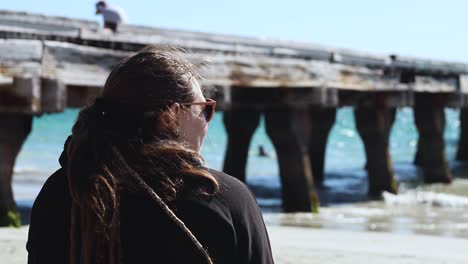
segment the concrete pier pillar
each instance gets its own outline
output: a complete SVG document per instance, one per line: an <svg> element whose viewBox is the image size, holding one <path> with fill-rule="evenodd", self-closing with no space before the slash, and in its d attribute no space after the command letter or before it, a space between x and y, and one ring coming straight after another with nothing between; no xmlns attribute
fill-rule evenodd
<svg viewBox="0 0 468 264"><path fill-rule="evenodd" d="M235 108L224 112L223 120L228 137L224 163L223 171L235 177L244 182L246 178L246 166L251 139L260 121L260 116L261 114L259 110L248 108Z"/></svg>
<svg viewBox="0 0 468 264"><path fill-rule="evenodd" d="M397 193L398 189L396 180L394 174L391 156L389 152L389 139L390 133L395 117L396 110L393 108L370 106L359 106L354 109L356 128L364 144L366 156L366 169L368 173L368 178L369 186L368 193L370 197L380 197L383 191L388 191L393 193Z"/></svg>
<svg viewBox="0 0 468 264"><path fill-rule="evenodd" d="M326 108L318 106L312 106L309 108L310 124L311 126L310 131L310 135L309 139L308 150L311 162L312 172L314 179L315 185L319 187L323 185L324 177L324 168L326 148L327 144L328 136L336 118L336 108Z"/></svg>
<svg viewBox="0 0 468 264"><path fill-rule="evenodd" d="M464 162L468 161L468 108L462 108L460 111L460 128L461 126L460 133L458 147L456 158L458 161L462 161Z"/></svg>
<svg viewBox="0 0 468 264"><path fill-rule="evenodd" d="M445 125L444 99L442 95L426 93L415 94L414 116L419 135L416 155L414 163L422 168L424 179L426 183L450 183L452 180L452 176L448 166L445 151L445 144L443 136Z"/></svg>
<svg viewBox="0 0 468 264"><path fill-rule="evenodd" d="M32 119L32 115L22 114L0 113L0 196L0 226L16 226L20 225L20 220L18 211L17 211L12 190L12 180L13 170L16 158L24 142L31 131Z"/></svg>
<svg viewBox="0 0 468 264"><path fill-rule="evenodd" d="M313 183L312 172L308 155L307 146L307 139L310 127L308 113L307 109L284 108L269 109L265 111L265 119L266 131L274 146L278 157L280 175L282 186L283 208L285 212L312 211L318 210L318 200Z"/></svg>

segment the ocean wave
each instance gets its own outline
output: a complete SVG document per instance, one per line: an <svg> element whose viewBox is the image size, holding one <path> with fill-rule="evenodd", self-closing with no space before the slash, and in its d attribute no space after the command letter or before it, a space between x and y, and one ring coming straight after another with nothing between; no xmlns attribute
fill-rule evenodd
<svg viewBox="0 0 468 264"><path fill-rule="evenodd" d="M384 200L387 205L405 205L403 206L412 205L420 205L422 204L434 207L466 208L468 208L468 197L464 196L457 195L445 193L439 193L431 191L412 190L396 195L388 192L384 192L383 195Z"/></svg>
<svg viewBox="0 0 468 264"><path fill-rule="evenodd" d="M42 174L46 171L33 167L15 167L14 170L14 174L19 175L29 175L34 174L32 175L38 174Z"/></svg>

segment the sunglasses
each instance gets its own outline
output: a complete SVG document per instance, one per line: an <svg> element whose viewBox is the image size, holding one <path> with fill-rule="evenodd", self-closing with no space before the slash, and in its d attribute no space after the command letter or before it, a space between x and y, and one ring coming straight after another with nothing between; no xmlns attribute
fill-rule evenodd
<svg viewBox="0 0 468 264"><path fill-rule="evenodd" d="M206 98L206 102L198 102L184 103L180 103L181 106L185 106L198 105L204 106L203 110L202 111L205 121L208 123L211 121L214 115L216 107L216 101L209 98Z"/></svg>

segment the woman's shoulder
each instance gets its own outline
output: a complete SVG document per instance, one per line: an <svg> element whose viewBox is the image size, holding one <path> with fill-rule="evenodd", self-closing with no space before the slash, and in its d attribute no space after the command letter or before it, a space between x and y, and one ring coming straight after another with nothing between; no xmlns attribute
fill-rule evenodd
<svg viewBox="0 0 468 264"><path fill-rule="evenodd" d="M221 195L226 198L234 198L237 200L245 198L254 198L252 193L245 183L234 177L223 172L212 169L207 169L218 181L219 186L218 195Z"/></svg>
<svg viewBox="0 0 468 264"><path fill-rule="evenodd" d="M223 172L211 169L207 169L218 181L219 189L212 198L219 201L230 211L230 214L243 214L253 210L258 210L258 205L255 198L254 194L250 190L246 184L234 177Z"/></svg>
<svg viewBox="0 0 468 264"><path fill-rule="evenodd" d="M68 183L67 178L65 174L64 168L57 169L52 175L50 175L43 185L41 190L36 199L36 202L39 202L41 200L49 200L53 197L54 198L60 198L61 203L62 202L69 199Z"/></svg>

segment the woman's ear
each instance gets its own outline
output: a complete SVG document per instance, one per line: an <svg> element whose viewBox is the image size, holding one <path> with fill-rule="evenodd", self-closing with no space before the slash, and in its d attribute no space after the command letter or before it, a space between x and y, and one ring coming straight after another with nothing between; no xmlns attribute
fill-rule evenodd
<svg viewBox="0 0 468 264"><path fill-rule="evenodd" d="M174 131L174 135L177 139L180 135L180 122L182 117L181 116L181 108L180 104L176 103L173 103L169 108L171 117L170 118L173 123L174 128L173 133Z"/></svg>
<svg viewBox="0 0 468 264"><path fill-rule="evenodd" d="M174 125L178 127L180 125L180 121L181 117L180 118L181 111L181 107L179 103L174 103L169 107L174 123Z"/></svg>
<svg viewBox="0 0 468 264"><path fill-rule="evenodd" d="M171 105L170 108L170 109L174 115L174 116L178 116L177 115L181 107L179 103L175 103Z"/></svg>

